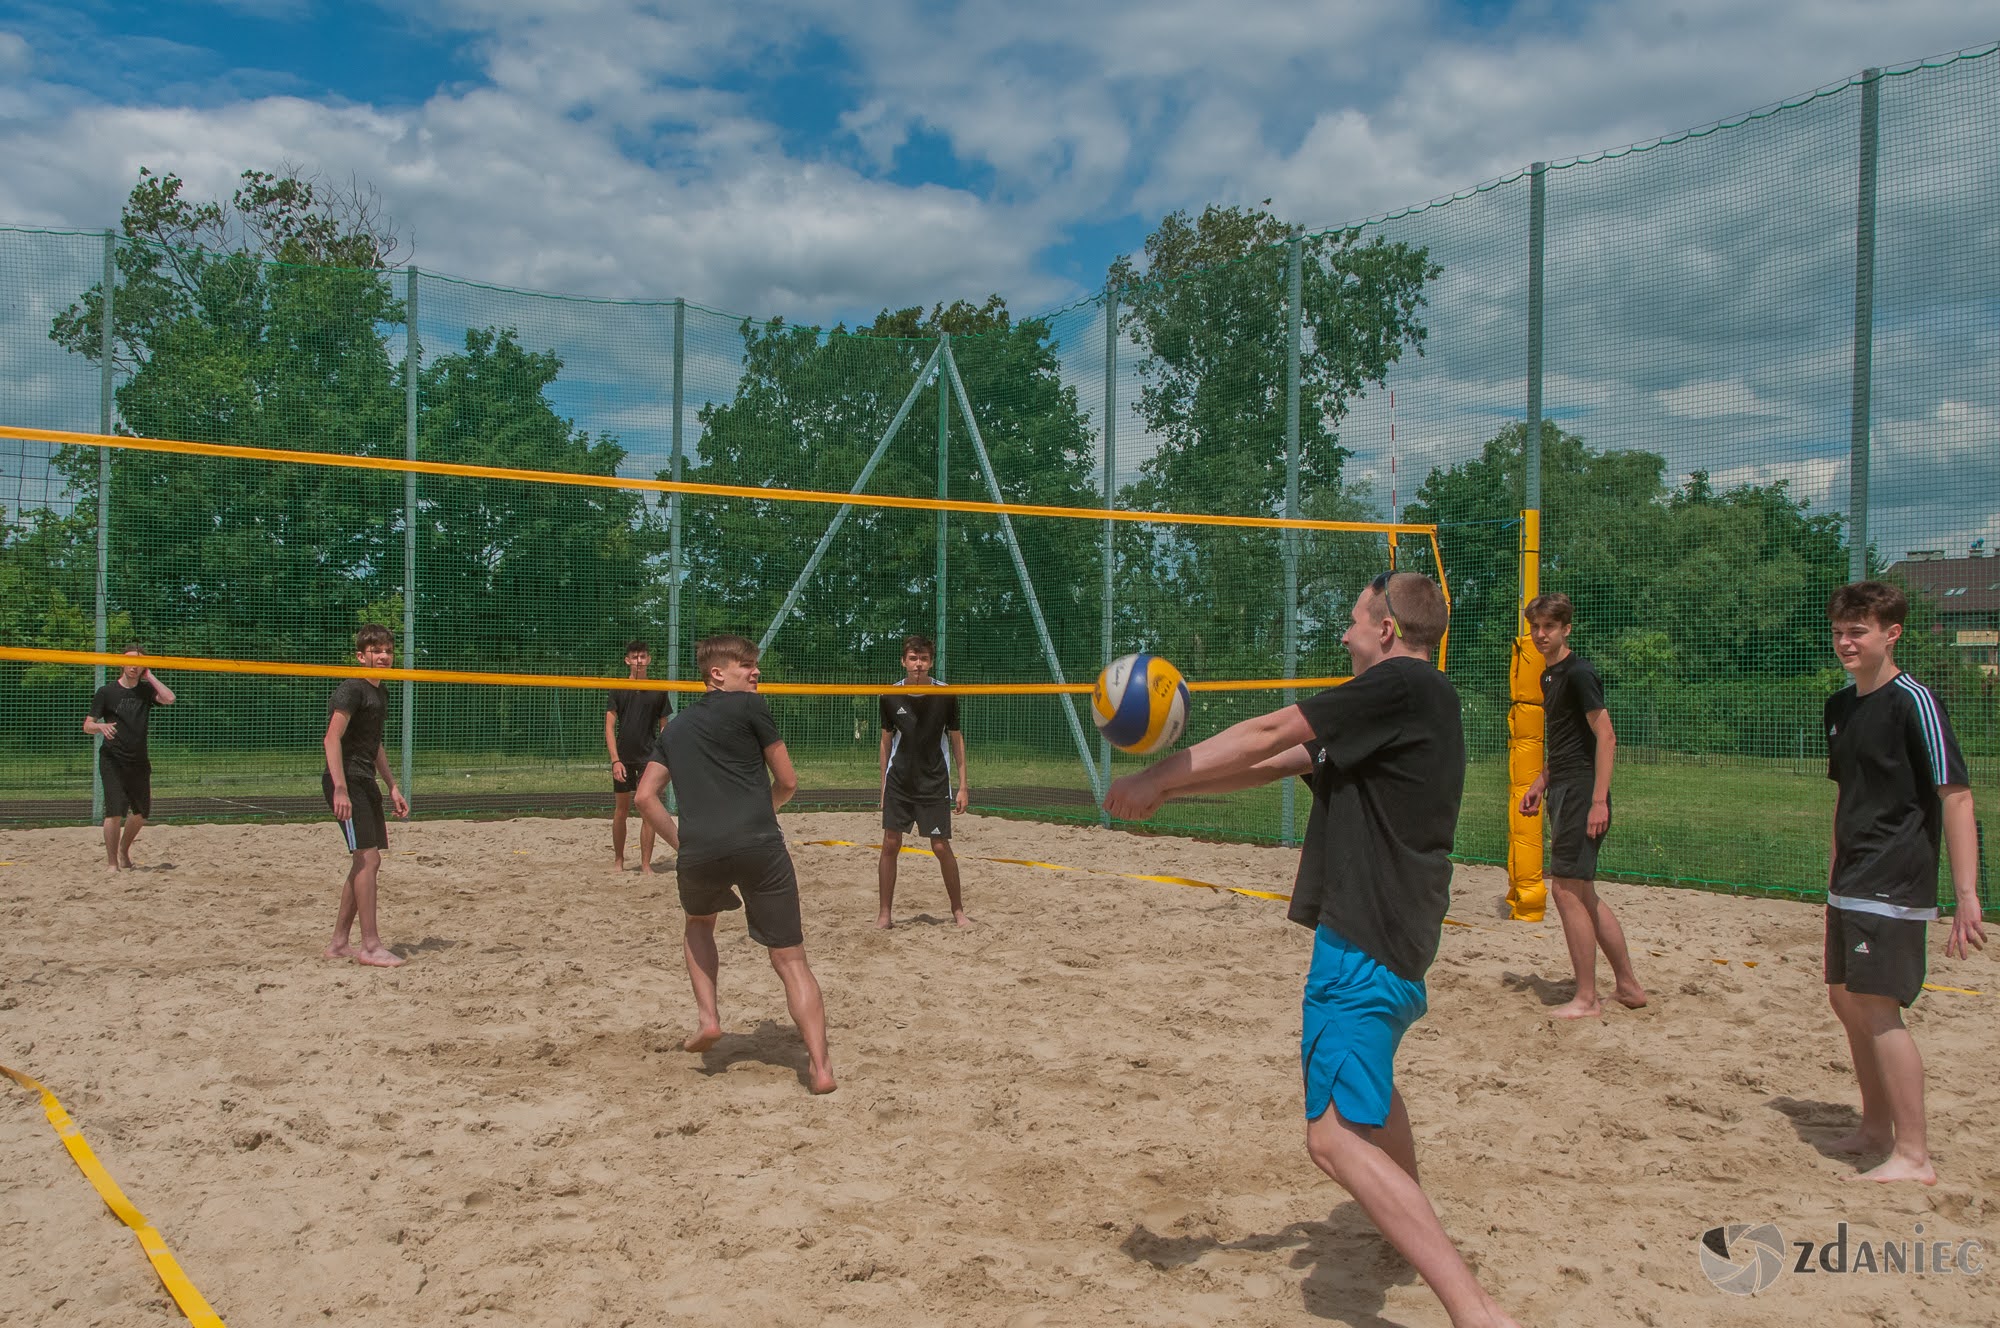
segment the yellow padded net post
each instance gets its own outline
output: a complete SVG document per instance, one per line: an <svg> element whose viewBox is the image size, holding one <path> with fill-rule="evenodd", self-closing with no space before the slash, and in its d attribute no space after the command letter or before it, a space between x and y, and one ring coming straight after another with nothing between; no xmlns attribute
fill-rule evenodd
<svg viewBox="0 0 2000 1328"><path fill-rule="evenodd" d="M1544 915L1547 894L1542 867L1543 838L1541 815L1522 815L1519 803L1544 765L1544 733L1541 680L1544 661L1528 633L1524 612L1519 621L1511 658L1508 754L1509 789L1507 862L1509 886L1506 900L1513 920L1540 921ZM1521 610L1539 593L1539 510L1522 511L1521 563L1522 573Z"/></svg>

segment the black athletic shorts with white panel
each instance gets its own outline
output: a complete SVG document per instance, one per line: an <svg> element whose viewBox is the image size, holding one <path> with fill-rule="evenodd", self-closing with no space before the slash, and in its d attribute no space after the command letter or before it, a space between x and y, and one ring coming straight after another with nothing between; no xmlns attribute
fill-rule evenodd
<svg viewBox="0 0 2000 1328"><path fill-rule="evenodd" d="M1890 997L1906 1008L1915 1003L1926 977L1928 922L1888 917L1831 906L1826 909L1824 956L1827 985L1843 985L1852 993Z"/></svg>
<svg viewBox="0 0 2000 1328"><path fill-rule="evenodd" d="M347 781L351 810L350 818L336 821L349 853L372 849L381 850L387 847L387 820L380 786L373 776L358 779L350 770ZM333 809L335 789L331 774L322 773L322 794L329 808Z"/></svg>

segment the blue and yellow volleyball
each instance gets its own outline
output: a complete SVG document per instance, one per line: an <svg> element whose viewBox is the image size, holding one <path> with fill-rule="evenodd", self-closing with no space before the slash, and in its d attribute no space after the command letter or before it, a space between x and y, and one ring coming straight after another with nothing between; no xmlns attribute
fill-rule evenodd
<svg viewBox="0 0 2000 1328"><path fill-rule="evenodd" d="M1191 697L1185 678L1173 664L1153 654L1137 653L1114 660L1099 676L1092 694L1092 716L1101 734L1116 748L1134 754L1150 754L1169 748L1184 731Z"/></svg>

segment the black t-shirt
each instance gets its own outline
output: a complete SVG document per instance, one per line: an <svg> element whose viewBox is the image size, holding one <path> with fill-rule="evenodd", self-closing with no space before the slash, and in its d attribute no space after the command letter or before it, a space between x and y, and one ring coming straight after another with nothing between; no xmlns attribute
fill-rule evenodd
<svg viewBox="0 0 2000 1328"><path fill-rule="evenodd" d="M1824 710L1828 749L1828 777L1839 784L1830 904L1897 917L1936 918L1943 786L1970 784L1965 762L1943 708L1930 691L1903 672L1864 697L1851 684L1829 697Z"/></svg>
<svg viewBox="0 0 2000 1328"><path fill-rule="evenodd" d="M881 729L893 734L886 777L899 790L916 800L950 798L953 789L947 733L960 731L958 700L956 695L887 695L880 699Z"/></svg>
<svg viewBox="0 0 2000 1328"><path fill-rule="evenodd" d="M366 679L350 678L339 684L329 701L329 717L336 712L348 715L348 723L341 736L343 766L347 780L374 780L375 755L383 740L387 714L386 698L380 685Z"/></svg>
<svg viewBox="0 0 2000 1328"><path fill-rule="evenodd" d="M150 710L159 704L157 691L151 681L142 676L136 687L128 688L115 679L100 687L94 694L89 712L91 718L112 723L116 726L114 735L105 741L103 751L117 760L135 764L148 762L147 736Z"/></svg>
<svg viewBox="0 0 2000 1328"><path fill-rule="evenodd" d="M1445 675L1423 660L1394 656L1344 684L1298 703L1317 736L1307 747L1314 756L1313 803L1289 917L1304 926L1326 925L1407 980L1421 980L1436 954L1449 899L1450 854L1463 791L1466 757L1458 693Z"/></svg>
<svg viewBox="0 0 2000 1328"><path fill-rule="evenodd" d="M763 698L753 692L708 691L672 717L658 741L651 759L666 766L678 794L681 863L707 862L758 847L784 842L770 798L770 782L763 751L781 739Z"/></svg>
<svg viewBox="0 0 2000 1328"><path fill-rule="evenodd" d="M1593 712L1606 708L1600 677L1589 661L1572 652L1559 663L1546 666L1542 674L1545 718L1546 763L1551 784L1593 784L1595 775L1596 738L1586 719Z"/></svg>
<svg viewBox="0 0 2000 1328"><path fill-rule="evenodd" d="M608 693L607 712L616 715L616 743L620 761L630 768L647 762L654 744L659 724L668 707L668 692L654 690L620 689Z"/></svg>

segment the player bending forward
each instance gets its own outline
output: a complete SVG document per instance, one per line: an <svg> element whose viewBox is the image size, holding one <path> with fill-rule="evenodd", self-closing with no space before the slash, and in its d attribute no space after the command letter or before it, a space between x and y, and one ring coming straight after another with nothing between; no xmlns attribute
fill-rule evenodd
<svg viewBox="0 0 2000 1328"><path fill-rule="evenodd" d="M1302 1045L1307 1151L1317 1166L1353 1194L1386 1238L1413 1264L1442 1302L1455 1328L1518 1328L1475 1280L1420 1187L1409 1115L1393 1081L1394 1057L1403 1033L1428 1009L1424 975L1435 956L1449 899L1450 853L1467 763L1457 692L1430 659L1448 624L1448 611L1438 585L1418 574L1384 574L1356 599L1344 640L1356 671L1352 682L1232 728L1113 784L1107 806L1114 817L1145 820L1172 796L1241 789L1296 775L1308 780L1313 804L1289 917L1315 930L1314 954L1304 988Z"/></svg>
<svg viewBox="0 0 2000 1328"><path fill-rule="evenodd" d="M714 929L720 912L745 909L749 936L767 949L808 1052L810 1091L823 1094L835 1090L821 992L804 953L798 881L775 814L797 791L797 779L785 745L757 688L760 677L756 644L740 636L721 635L699 642L695 661L708 690L669 721L641 778L635 801L640 814L678 854L676 869L679 897L686 915L683 952L697 1007L697 1030L682 1044L688 1052L705 1052L723 1036L717 1004L719 963ZM671 780L679 790L681 820L678 828L661 798Z"/></svg>

